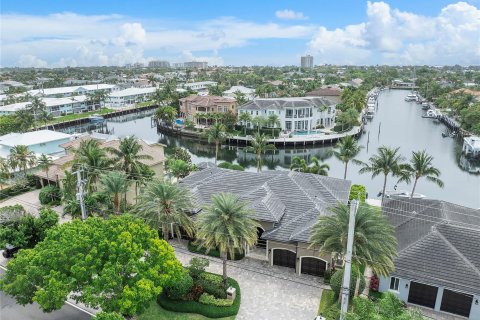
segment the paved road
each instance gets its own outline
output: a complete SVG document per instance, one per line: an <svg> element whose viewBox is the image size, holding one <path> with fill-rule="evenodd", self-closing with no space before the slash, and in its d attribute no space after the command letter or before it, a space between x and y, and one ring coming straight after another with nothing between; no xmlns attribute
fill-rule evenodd
<svg viewBox="0 0 480 320"><path fill-rule="evenodd" d="M77 320L86 320L91 319L90 315L76 308L66 304L62 309L49 313L43 313L36 303L24 306L18 305L12 297L6 295L2 292L0 292L0 302L1 306L0 313L0 319L5 320ZM4 274L4 270L0 268L0 277Z"/></svg>

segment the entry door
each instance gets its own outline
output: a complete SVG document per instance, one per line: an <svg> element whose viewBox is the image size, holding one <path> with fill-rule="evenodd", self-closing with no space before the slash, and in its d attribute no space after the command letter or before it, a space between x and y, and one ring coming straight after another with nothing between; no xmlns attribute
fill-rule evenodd
<svg viewBox="0 0 480 320"><path fill-rule="evenodd" d="M279 249L275 249L274 251L273 249L273 264L275 265L292 268L296 269L296 253L293 252L288 250Z"/></svg>
<svg viewBox="0 0 480 320"><path fill-rule="evenodd" d="M408 298L408 302L411 303L431 308L434 308L436 300L438 289L437 287L411 281L410 286L409 294Z"/></svg>
<svg viewBox="0 0 480 320"><path fill-rule="evenodd" d="M301 259L301 273L306 274L317 276L323 276L325 272L326 268L326 262L320 259L312 257L305 257Z"/></svg>
<svg viewBox="0 0 480 320"><path fill-rule="evenodd" d="M441 306L439 310L455 314L466 317L469 317L473 299L472 295L465 294L445 289L443 293Z"/></svg>

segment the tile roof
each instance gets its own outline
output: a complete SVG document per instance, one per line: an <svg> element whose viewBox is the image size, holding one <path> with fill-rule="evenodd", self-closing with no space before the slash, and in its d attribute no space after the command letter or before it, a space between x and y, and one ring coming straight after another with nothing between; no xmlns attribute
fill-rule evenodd
<svg viewBox="0 0 480 320"><path fill-rule="evenodd" d="M255 211L256 220L275 223L275 228L266 231L262 237L266 239L287 242L297 241L308 242L310 237L311 228L320 215L328 214L328 207L333 206L339 202L347 203L351 182L344 180L304 173L283 171L270 171L259 173L231 170L205 166L200 170L183 179L180 183L187 186L193 193L197 209L209 204L211 195L220 192L230 192L236 194L243 200L247 200Z"/></svg>
<svg viewBox="0 0 480 320"><path fill-rule="evenodd" d="M398 242L398 256L395 260L396 271L392 275L401 277L437 286L443 286L466 293L480 294L480 211L439 200L407 199L403 200L386 200L383 207L383 211L388 217L395 229Z"/></svg>
<svg viewBox="0 0 480 320"><path fill-rule="evenodd" d="M239 107L240 110L256 110L275 109L282 110L286 108L307 107L312 107L321 108L335 104L333 102L324 98L320 97L288 97L286 98L257 98Z"/></svg>
<svg viewBox="0 0 480 320"><path fill-rule="evenodd" d="M320 88L306 93L306 96L341 96L342 92L342 90L335 88Z"/></svg>
<svg viewBox="0 0 480 320"><path fill-rule="evenodd" d="M216 96L212 96L208 95L206 96L192 95L187 97L179 99L181 103L187 102L189 104L206 107L209 106L213 106L218 103L234 103L237 101L233 98L224 97Z"/></svg>

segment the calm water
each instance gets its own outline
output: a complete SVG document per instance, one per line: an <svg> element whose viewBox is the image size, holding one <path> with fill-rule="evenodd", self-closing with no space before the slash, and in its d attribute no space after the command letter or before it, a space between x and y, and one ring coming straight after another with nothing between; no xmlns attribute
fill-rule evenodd
<svg viewBox="0 0 480 320"><path fill-rule="evenodd" d="M480 175L471 174L462 169L459 164L461 144L450 138L442 138L441 134L446 129L443 125L420 117L424 112L419 105L403 101L409 91L392 90L382 92L379 98L378 109L374 119L368 122L365 133L358 142L364 147L357 159L365 161L382 145L394 147L400 147L400 152L409 159L412 151L424 149L434 157L434 163L442 172L441 178L446 185L443 189L425 180L420 180L415 191L424 194L430 198L440 199L475 208L480 208ZM107 128L119 137L133 134L148 141L158 141L169 146L182 146L191 151L193 162L213 161L214 155L214 147L194 140L180 139L159 134L151 127L150 116L123 122L108 122ZM312 156L318 156L331 166L329 176L343 178L343 164L329 154L331 147L298 148L278 149L275 154L265 155L263 170L288 170L292 157L299 156L308 159ZM219 156L220 160L238 163L250 171L255 171L255 158L253 154L245 153L242 148L234 146L223 146ZM383 177L377 177L373 179L368 175L359 175L357 166L350 163L347 178L356 183L366 185L370 196L375 196L382 187ZM387 189L392 189L397 179L389 177ZM411 185L399 185L399 189L411 190Z"/></svg>

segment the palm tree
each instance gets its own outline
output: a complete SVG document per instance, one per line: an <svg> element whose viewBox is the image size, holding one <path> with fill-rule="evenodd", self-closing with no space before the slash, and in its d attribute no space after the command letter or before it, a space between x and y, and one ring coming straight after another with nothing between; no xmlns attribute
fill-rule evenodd
<svg viewBox="0 0 480 320"><path fill-rule="evenodd" d="M42 113L46 112L46 105L44 101L40 98L38 97L34 97L31 102L27 109L33 116L34 119L33 124L35 130L36 128L36 123L39 117Z"/></svg>
<svg viewBox="0 0 480 320"><path fill-rule="evenodd" d="M257 172L261 172L262 155L266 153L267 151L271 151L276 150L275 146L273 144L269 144L267 136L263 134L256 133L254 137L250 142L251 145L246 148L247 153L248 152L252 152L256 154L257 166Z"/></svg>
<svg viewBox="0 0 480 320"><path fill-rule="evenodd" d="M14 170L17 167L24 172L25 178L27 174L26 171L28 166L33 167L36 162L36 157L34 152L29 150L28 146L22 145L17 145L10 149L10 162Z"/></svg>
<svg viewBox="0 0 480 320"><path fill-rule="evenodd" d="M346 179L347 173L347 169L349 161L353 160L356 164L355 158L359 153L361 148L353 136L347 136L338 141L333 152L336 158L343 162L345 166L344 169L344 179Z"/></svg>
<svg viewBox="0 0 480 320"><path fill-rule="evenodd" d="M162 120L167 123L171 125L173 130L173 124L177 115L177 111L174 107L168 106L160 106L156 111L154 117L157 120Z"/></svg>
<svg viewBox="0 0 480 320"><path fill-rule="evenodd" d="M367 172L372 174L372 179L378 175L383 174L384 176L384 180L382 192L382 202L384 198L387 181L388 174L392 174L392 176L399 176L401 172L405 165L401 163L405 158L399 154L399 148L394 149L386 146L378 147L377 153L369 158L369 163L358 162L363 166L358 172L362 174Z"/></svg>
<svg viewBox="0 0 480 320"><path fill-rule="evenodd" d="M409 183L413 177L414 183L410 198L413 198L417 183L420 178L425 177L429 181L436 183L439 187L443 188L444 184L442 180L439 179L440 174L440 170L432 165L433 157L424 150L420 151L412 152L412 158L410 159L410 163L405 166L404 171L406 174L398 181L405 181Z"/></svg>
<svg viewBox="0 0 480 320"><path fill-rule="evenodd" d="M95 190L95 185L99 178L103 170L109 169L112 162L108 157L106 149L102 148L100 141L93 139L82 140L78 149L74 150L75 157L74 158L74 166L80 166L86 171L87 175L87 189L91 192Z"/></svg>
<svg viewBox="0 0 480 320"><path fill-rule="evenodd" d="M308 164L306 160L297 156L295 156L292 160L290 167L291 170L300 172L317 174L319 175L328 176L328 171L330 168L328 164L322 163L320 161L317 157L313 156L312 156L310 165Z"/></svg>
<svg viewBox="0 0 480 320"><path fill-rule="evenodd" d="M154 87L156 86L157 81L154 75L148 75L147 78L146 78L149 84Z"/></svg>
<svg viewBox="0 0 480 320"><path fill-rule="evenodd" d="M145 190L138 198L138 202L134 209L134 213L145 219L148 224L153 228L158 230L161 229L164 239L168 240L169 229L172 227L179 238L181 237L181 229L182 227L189 236L193 236L194 232L194 224L188 213L190 212L193 207L191 195L189 190L176 184L170 182L155 179L147 183Z"/></svg>
<svg viewBox="0 0 480 320"><path fill-rule="evenodd" d="M279 115L274 114L270 114L272 115L269 115L267 121L272 127L272 138L274 138L274 129L278 127L276 126L280 126L280 120L278 116Z"/></svg>
<svg viewBox="0 0 480 320"><path fill-rule="evenodd" d="M227 258L229 254L233 258L236 250L242 252L245 246L253 245L257 240L257 228L259 225L254 219L254 211L250 208L248 203L240 200L238 196L230 193L222 193L211 196L212 205L208 206L198 215L197 226L198 227L197 236L200 242L200 246L207 248L207 250L218 249L220 253L223 263L223 279L225 287L227 286Z"/></svg>
<svg viewBox="0 0 480 320"><path fill-rule="evenodd" d="M292 162L290 166L290 170L294 171L303 172L307 172L308 168L308 165L305 159L295 156L294 158L293 156Z"/></svg>
<svg viewBox="0 0 480 320"><path fill-rule="evenodd" d="M394 229L385 216L376 208L366 205L360 205L355 216L355 223L352 256L353 262L358 265L368 265L373 271L377 275L387 276L394 268L393 260L397 253L397 242ZM338 204L337 206L330 208L332 215L320 216L318 221L314 226L312 232L310 248L314 247L319 248L320 254L332 254L333 257L338 256L343 256L346 254L350 209L348 205L342 204Z"/></svg>
<svg viewBox="0 0 480 320"><path fill-rule="evenodd" d="M116 215L120 214L120 206L121 202L120 199L120 195L127 192L128 190L129 183L127 175L122 171L110 171L112 172L105 173L100 176L100 182L102 187L102 191L110 196L113 196L113 206Z"/></svg>
<svg viewBox="0 0 480 320"><path fill-rule="evenodd" d="M47 178L47 183L50 184L49 178L48 173L49 175L49 168L52 166L53 162L50 157L44 154L40 154L42 155L38 158L37 164L38 162L38 166L41 170L45 171ZM43 187L43 179L41 179L41 183Z"/></svg>
<svg viewBox="0 0 480 320"><path fill-rule="evenodd" d="M222 124L221 123L217 123L213 125L206 131L206 136L208 140L208 143L215 143L215 165L217 164L218 156L219 145L227 139L228 135L226 131L226 127Z"/></svg>
<svg viewBox="0 0 480 320"><path fill-rule="evenodd" d="M260 128L263 124L265 120L261 116L258 116L254 117L251 121L257 128L257 133L260 133Z"/></svg>
<svg viewBox="0 0 480 320"><path fill-rule="evenodd" d="M7 159L0 157L0 190L3 190L3 183L9 178L10 174L10 165Z"/></svg>
<svg viewBox="0 0 480 320"><path fill-rule="evenodd" d="M250 114L247 112L242 112L239 117L239 119L241 122L244 128L244 135L246 136L247 123L250 122L251 122L252 119Z"/></svg>

